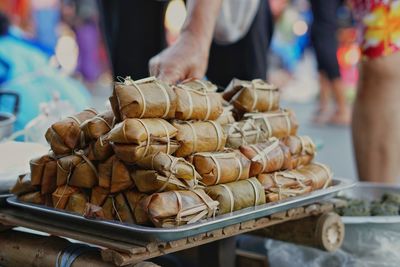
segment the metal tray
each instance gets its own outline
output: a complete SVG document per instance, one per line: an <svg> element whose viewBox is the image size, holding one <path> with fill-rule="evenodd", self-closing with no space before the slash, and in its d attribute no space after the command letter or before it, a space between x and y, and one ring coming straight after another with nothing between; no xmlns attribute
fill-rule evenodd
<svg viewBox="0 0 400 267"><path fill-rule="evenodd" d="M200 234L242 222L266 216L293 208L317 202L335 196L340 191L351 187L356 183L345 179L334 179L331 187L322 190L318 190L303 196L295 197L272 203L257 206L244 209L228 214L221 215L214 218L205 220L192 224L171 228L157 228L121 223L115 221L111 221L94 219L87 219L79 215L59 210L38 205L21 202L14 196L7 199L8 203L15 208L20 209L23 213L30 213L42 221L51 220L52 225L56 224L71 229L78 226L80 230L87 232L92 232L95 228L97 233L101 232L107 237L129 242L133 240L148 241L168 241L181 239L186 237Z"/></svg>
<svg viewBox="0 0 400 267"><path fill-rule="evenodd" d="M386 193L391 192L396 193L400 193L400 185L391 185L378 183L360 182L350 189L340 192L339 195L344 197L351 198L366 200L368 201L379 200L385 192ZM342 221L346 224L364 224L368 223L377 224L396 224L400 223L400 216L342 216Z"/></svg>
<svg viewBox="0 0 400 267"><path fill-rule="evenodd" d="M1 192L0 197L0 208L5 206L7 203L6 204L6 199L14 195L6 193L2 194Z"/></svg>

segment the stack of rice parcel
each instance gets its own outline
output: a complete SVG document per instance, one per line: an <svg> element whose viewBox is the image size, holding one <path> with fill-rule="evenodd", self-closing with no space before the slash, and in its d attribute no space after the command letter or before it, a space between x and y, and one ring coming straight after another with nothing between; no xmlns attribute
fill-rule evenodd
<svg viewBox="0 0 400 267"><path fill-rule="evenodd" d="M312 162L316 153L313 141L307 136L297 136L298 124L294 114L291 110L279 108L279 91L276 87L261 80L245 81L234 79L223 94L224 99L232 104L237 110L236 114L241 114L241 120L224 126L227 136L227 147L237 148L251 161L250 176L255 176L264 188L267 202L277 201L286 198L300 195L329 186L332 180L332 171L325 165Z"/></svg>
<svg viewBox="0 0 400 267"><path fill-rule="evenodd" d="M30 188L30 192L18 190L21 199L38 204L44 204L53 207L83 214L87 203L90 201L90 192L98 183L99 174L96 166L103 160L111 156L113 152L111 148L107 143L102 141L102 136L108 132L113 127L114 119L113 112L109 111L99 113L93 109L87 109L53 124L47 131L45 136L51 148L49 153L40 157L30 160ZM28 183L29 176L26 176L23 184ZM16 186L18 187L19 180Z"/></svg>
<svg viewBox="0 0 400 267"><path fill-rule="evenodd" d="M219 98L214 97L214 84L197 80L191 80L174 87L152 77L137 81L127 78L122 82L115 83L113 94L110 98L115 116L120 121L107 135L104 139L110 142L114 150L116 157L129 166L129 173L135 185L134 193L144 195L134 204L130 205L140 212L134 212L135 222L143 224L151 223L159 227L169 227L194 222L214 215L218 204L206 195L199 185L201 178L191 163L187 161L184 157L191 154L193 149L202 151L204 144L207 150L219 150L223 149L225 141L222 128L217 124L209 120L218 118L222 110ZM203 134L211 130L216 134L204 141ZM192 143L188 144L189 140L183 140L193 133L199 136L192 137ZM202 134L198 129L205 128ZM188 127L191 132L184 131ZM205 144L197 143L201 140ZM203 120L196 122L191 120ZM190 120L183 122L179 120Z"/></svg>

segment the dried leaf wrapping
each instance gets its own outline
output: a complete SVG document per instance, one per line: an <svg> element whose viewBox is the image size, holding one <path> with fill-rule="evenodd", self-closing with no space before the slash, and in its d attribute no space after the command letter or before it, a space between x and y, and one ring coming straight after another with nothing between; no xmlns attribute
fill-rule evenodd
<svg viewBox="0 0 400 267"><path fill-rule="evenodd" d="M244 180L238 181L225 184L221 184L208 187L205 189L207 194L214 200L218 201L219 205L218 214L223 214L258 205L265 204L265 195L264 190L262 186L259 181L255 178L251 178Z"/></svg>
<svg viewBox="0 0 400 267"><path fill-rule="evenodd" d="M57 164L53 154L51 153L46 155L30 160L31 180L31 184L34 186L41 186L41 194L47 194L51 193L56 189Z"/></svg>
<svg viewBox="0 0 400 267"><path fill-rule="evenodd" d="M176 139L180 145L179 149L174 153L178 157L185 157L197 152L223 151L226 141L226 135L223 130L221 126L217 123L213 121L182 122L175 121L172 125L178 129L178 133Z"/></svg>
<svg viewBox="0 0 400 267"><path fill-rule="evenodd" d="M291 168L291 155L289 150L284 144L280 143L278 139L274 139L263 143L245 146L240 146L240 150L247 158L251 160L250 177L256 176L261 173L268 173L272 172Z"/></svg>
<svg viewBox="0 0 400 267"><path fill-rule="evenodd" d="M254 124L263 132L267 138L273 137L280 138L286 137L292 135L296 135L298 127L298 123L296 118L294 114L291 110L287 109L283 109L279 110L265 113L248 113L244 114L244 119L252 119Z"/></svg>
<svg viewBox="0 0 400 267"><path fill-rule="evenodd" d="M128 118L162 118L169 119L174 118L177 104L176 96L173 90L165 83L160 80L151 77L140 80L134 81L127 76L123 84L118 82L114 84L113 95L109 98L115 115L118 121L121 121Z"/></svg>
<svg viewBox="0 0 400 267"><path fill-rule="evenodd" d="M141 201L140 205L142 205L143 209L156 227L173 227L196 222L202 219L213 217L218 206L218 202L213 200L208 196L207 196L203 190L199 189L191 191L171 191L152 194Z"/></svg>
<svg viewBox="0 0 400 267"><path fill-rule="evenodd" d="M79 113L64 119L51 125L51 126L46 132L45 137L47 141L56 155L65 155L70 153L74 150L83 148L86 144L85 141L85 137L80 127L85 121L92 118L97 115L97 111L93 109L86 109Z"/></svg>
<svg viewBox="0 0 400 267"><path fill-rule="evenodd" d="M131 179L129 171L126 165L120 160L114 156L111 156L106 162L99 164L98 168L99 170L99 186L108 189L111 193L115 193L131 188L134 184L132 179Z"/></svg>
<svg viewBox="0 0 400 267"><path fill-rule="evenodd" d="M325 165L318 163L311 163L311 164L301 167L295 170L277 172L269 174L261 174L257 177L265 190L267 202L272 202L287 198L306 194L312 191L328 187L332 181L333 175L330 169Z"/></svg>
<svg viewBox="0 0 400 267"><path fill-rule="evenodd" d="M10 193L11 193L18 196L28 193L34 192L39 190L39 187L31 184L30 175L31 174L22 174L24 175L19 175L14 186L10 189Z"/></svg>
<svg viewBox="0 0 400 267"><path fill-rule="evenodd" d="M192 161L197 171L202 177L202 182L206 185L212 185L231 182L245 179L249 178L250 164L250 160L238 151L230 150L222 152L207 152L197 153L192 156Z"/></svg>
<svg viewBox="0 0 400 267"><path fill-rule="evenodd" d="M153 141L149 143L145 143L140 145L124 144L113 143L112 146L116 156L124 162L133 164L145 158L153 155L159 152L163 152L168 154L172 154L176 152L180 145L174 140L167 140L165 141Z"/></svg>
<svg viewBox="0 0 400 267"><path fill-rule="evenodd" d="M175 157L168 154L161 152L159 152L151 156L147 157L140 161L136 163L140 168L147 170L154 170L163 176L167 177L172 175L179 179L187 180L186 182L194 185L197 184L197 180L201 180L201 176L197 173L193 165L189 162L182 158Z"/></svg>
<svg viewBox="0 0 400 267"><path fill-rule="evenodd" d="M234 149L238 148L242 145L247 145L260 143L268 140L268 136L254 122L255 121L250 119L236 122L229 124L223 126L225 132L227 136L226 146L230 148L234 148Z"/></svg>
<svg viewBox="0 0 400 267"><path fill-rule="evenodd" d="M279 108L279 99L280 97L279 90L276 86L269 84L261 79L257 79L250 81L244 81L236 79L233 79L225 91L223 95L224 99L231 102L234 107L241 111L248 112L263 112L275 110Z"/></svg>
<svg viewBox="0 0 400 267"><path fill-rule="evenodd" d="M80 127L87 141L93 140L97 140L99 138L103 135L107 133L113 128L115 119L114 115L112 111L105 111L83 122Z"/></svg>
<svg viewBox="0 0 400 267"><path fill-rule="evenodd" d="M85 156L83 151L81 151L77 154L76 154L60 158L57 162L57 185L59 186L67 184L73 186L85 188L91 188L98 183L98 177L97 170L93 163Z"/></svg>
<svg viewBox="0 0 400 267"><path fill-rule="evenodd" d="M160 175L157 171L151 170L134 170L130 173L133 179L138 190L143 193L152 193L159 192L176 190L185 189L189 189L188 185L172 175L168 176L168 177Z"/></svg>
<svg viewBox="0 0 400 267"><path fill-rule="evenodd" d="M199 80L190 80L179 84L174 87L174 90L177 96L177 107L175 117L176 119L185 120L215 120L221 115L223 111L221 98L220 94L210 91L210 87L214 87L213 85L209 86L211 83Z"/></svg>
<svg viewBox="0 0 400 267"><path fill-rule="evenodd" d="M177 129L165 120L156 118L154 119L127 119L122 122L117 124L106 136L104 139L110 141L114 143L123 144L134 144L139 145L148 142L162 140L167 143L167 139L173 138L177 134Z"/></svg>

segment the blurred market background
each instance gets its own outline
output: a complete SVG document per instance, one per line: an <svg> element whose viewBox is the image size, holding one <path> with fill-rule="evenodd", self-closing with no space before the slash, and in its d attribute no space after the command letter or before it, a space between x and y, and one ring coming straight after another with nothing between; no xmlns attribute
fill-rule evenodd
<svg viewBox="0 0 400 267"><path fill-rule="evenodd" d="M43 134L49 125L61 117L69 115L88 106L92 106L100 110L104 110L111 90L112 76L100 26L99 13L95 0L0 0L1 25L5 25L5 17L9 20L10 26L7 32L0 36L0 112L16 113L17 119L14 125L13 139L44 142ZM305 0L284 1L280 0L270 0L271 9L276 15L273 39L268 57L269 61L268 80L281 88L285 106L296 110L301 127L300 132L312 136L321 148L318 155L319 160L331 166L337 176L355 178L356 174L351 143L350 128L345 126L317 125L312 122L312 117L317 107L316 101L319 93L318 76L314 53L310 39L310 25L312 21L312 14L309 1ZM343 4L337 12L339 48L337 54L341 75L345 84L347 100L351 103L355 95L358 75L357 66L360 59L355 25L349 9ZM183 0L171 0L166 11L165 24L168 44L175 42L185 18L186 12Z"/></svg>

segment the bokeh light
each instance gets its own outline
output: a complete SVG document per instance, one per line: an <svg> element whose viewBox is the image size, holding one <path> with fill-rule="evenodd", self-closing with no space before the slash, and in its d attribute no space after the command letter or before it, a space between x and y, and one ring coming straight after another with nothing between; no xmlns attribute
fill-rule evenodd
<svg viewBox="0 0 400 267"><path fill-rule="evenodd" d="M308 26L306 22L302 20L298 20L293 24L292 29L294 34L298 36L301 36L307 33L308 29Z"/></svg>
<svg viewBox="0 0 400 267"><path fill-rule="evenodd" d="M72 36L68 35L62 35L58 40L55 50L55 55L58 62L64 72L70 74L74 72L76 68L78 61L78 57L79 51L78 46L75 40Z"/></svg>

